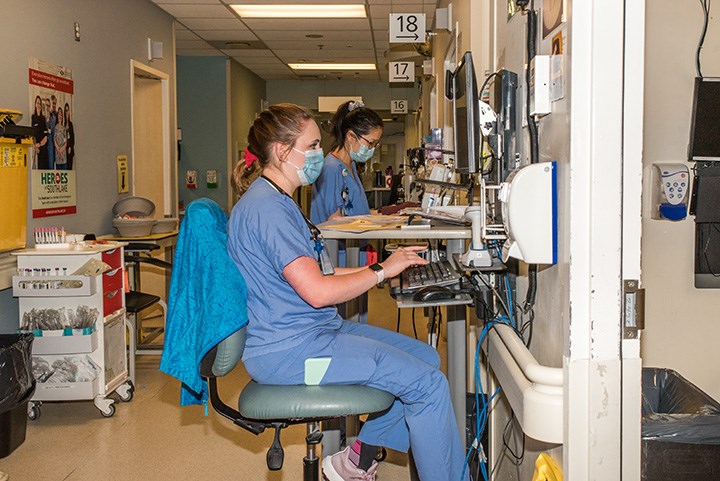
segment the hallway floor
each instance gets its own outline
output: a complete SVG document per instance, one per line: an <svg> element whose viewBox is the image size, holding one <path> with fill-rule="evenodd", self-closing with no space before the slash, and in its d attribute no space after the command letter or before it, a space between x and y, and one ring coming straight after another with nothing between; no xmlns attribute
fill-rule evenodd
<svg viewBox="0 0 720 481"><path fill-rule="evenodd" d="M212 412L206 418L202 406L179 407L179 381L158 371L159 356L137 355L136 389L133 400L128 403L117 402L115 416L104 419L91 401L43 403L41 418L28 422L26 441L11 455L0 460L0 473L8 473L8 481L175 480L250 480L285 481L302 479L302 459L305 454L305 425L292 426L283 431L281 439L285 450L285 461L282 471L272 472L266 468L265 457L274 433L268 432L255 436L231 424L228 420ZM373 289L369 294L370 323L395 330L397 311L386 290ZM405 481L410 479L406 454L390 452L387 460L380 465L378 479L384 481ZM247 374L240 367L221 382L221 394L226 401L236 399L242 386L249 380ZM410 310L404 309L402 313L401 332L413 336ZM416 323L420 339L427 339L426 318L417 310ZM447 346L441 341L439 348L444 360Z"/></svg>

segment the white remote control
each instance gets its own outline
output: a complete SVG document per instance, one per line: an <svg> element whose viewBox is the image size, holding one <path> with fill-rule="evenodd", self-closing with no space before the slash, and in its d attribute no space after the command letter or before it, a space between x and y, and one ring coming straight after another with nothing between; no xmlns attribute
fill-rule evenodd
<svg viewBox="0 0 720 481"><path fill-rule="evenodd" d="M669 168L663 168L661 178L663 191L668 202L672 205L677 205L682 203L687 196L687 192L689 187L689 175L686 169Z"/></svg>

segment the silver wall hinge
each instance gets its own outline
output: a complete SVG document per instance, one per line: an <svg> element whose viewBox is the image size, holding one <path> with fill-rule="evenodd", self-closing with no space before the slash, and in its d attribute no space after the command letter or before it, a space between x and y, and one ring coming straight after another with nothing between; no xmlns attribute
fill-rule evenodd
<svg viewBox="0 0 720 481"><path fill-rule="evenodd" d="M638 331L644 329L645 325L645 293L644 289L640 288L638 280L624 280L623 289L623 322L624 339L638 339Z"/></svg>

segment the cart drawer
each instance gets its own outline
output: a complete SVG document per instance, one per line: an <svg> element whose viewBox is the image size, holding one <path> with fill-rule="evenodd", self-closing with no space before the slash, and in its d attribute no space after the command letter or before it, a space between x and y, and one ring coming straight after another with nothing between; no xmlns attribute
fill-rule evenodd
<svg viewBox="0 0 720 481"><path fill-rule="evenodd" d="M122 249L120 248L102 252L102 261L109 265L111 269L115 269L121 267L122 267Z"/></svg>
<svg viewBox="0 0 720 481"><path fill-rule="evenodd" d="M102 278L103 286L103 292L107 293L122 289L123 285L123 269L118 268L111 271L104 273Z"/></svg>
<svg viewBox="0 0 720 481"><path fill-rule="evenodd" d="M110 315L123 307L123 298L124 294L122 289L118 289L105 294L103 300L103 312L105 317Z"/></svg>

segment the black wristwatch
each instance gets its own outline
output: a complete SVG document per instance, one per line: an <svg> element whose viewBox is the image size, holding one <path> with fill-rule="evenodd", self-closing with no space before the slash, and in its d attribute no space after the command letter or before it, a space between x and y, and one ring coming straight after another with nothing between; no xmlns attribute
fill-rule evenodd
<svg viewBox="0 0 720 481"><path fill-rule="evenodd" d="M383 282L385 276L383 267L378 263L374 263L369 266L369 268L376 274L378 281L377 279L377 284L379 284Z"/></svg>

